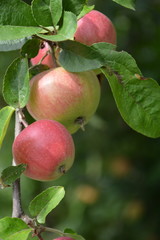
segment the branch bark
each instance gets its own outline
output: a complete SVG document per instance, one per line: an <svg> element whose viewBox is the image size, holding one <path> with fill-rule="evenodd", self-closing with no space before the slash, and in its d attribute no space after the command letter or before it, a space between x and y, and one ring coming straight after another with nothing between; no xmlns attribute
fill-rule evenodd
<svg viewBox="0 0 160 240"><path fill-rule="evenodd" d="M21 218L24 214L21 203L21 198L20 183L20 179L17 179L13 184L13 200L12 217L14 217ZM22 125L19 115L20 117L19 109L16 109L15 114L15 138L17 137L22 130ZM12 165L14 166L16 165L14 159L13 160Z"/></svg>

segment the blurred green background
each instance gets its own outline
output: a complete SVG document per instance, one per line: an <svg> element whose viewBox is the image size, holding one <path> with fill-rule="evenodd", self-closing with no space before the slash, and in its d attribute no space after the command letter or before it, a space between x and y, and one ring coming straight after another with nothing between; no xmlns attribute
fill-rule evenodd
<svg viewBox="0 0 160 240"><path fill-rule="evenodd" d="M65 187L66 195L64 199L61 203L47 218L47 226L62 229L70 227L82 235L88 240L160 240L160 234L160 139L151 139L135 132L127 126L121 117L118 111L110 89L106 79L102 83L102 95L100 104L96 114L87 126L85 132L80 131L73 135L76 148L76 157L74 165L68 173L60 179L53 182L45 183L32 180L22 176L22 200L23 206L26 212L30 201L39 193L48 187L54 185L61 185ZM118 50L124 50L130 53L136 60L145 77L153 78L160 82L160 0L137 0L136 5L136 12L122 7L110 0L89 1L95 5L95 8L110 17L116 27L118 39ZM14 122L13 118L6 137L0 152L0 171L11 165L12 155L11 149L13 140ZM0 218L7 216L11 216L12 206L12 190L10 188L0 191ZM0 84L2 84L2 78L6 69L9 64L19 53L15 52L0 52ZM53 239L57 235L49 234L45 234L44 239ZM0 107L5 106L1 93L0 98ZM29 116L26 112L28 121L32 121Z"/></svg>

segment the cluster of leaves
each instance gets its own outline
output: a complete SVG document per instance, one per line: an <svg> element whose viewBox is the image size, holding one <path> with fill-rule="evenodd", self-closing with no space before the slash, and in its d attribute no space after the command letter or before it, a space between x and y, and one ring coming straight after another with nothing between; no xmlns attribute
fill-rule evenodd
<svg viewBox="0 0 160 240"><path fill-rule="evenodd" d="M82 44L74 41L74 35L77 25L77 20L88 12L92 10L94 6L88 6L85 0L44 0L33 0L31 5L19 0L13 0L11 5L10 0L0 0L0 29L1 33L0 38L0 50L3 46L3 51L7 51L20 49L20 55L8 68L3 81L3 95L5 100L8 105L0 110L0 146L4 138L12 115L15 110L25 107L28 101L29 93L29 82L30 74L29 70L28 59L35 57L37 55L40 44L40 39L56 43L61 50L59 58L60 65L70 72L81 72L96 69L101 69L101 71L106 77L112 90L117 106L121 115L128 125L135 130L149 137L155 138L160 136L160 131L159 127L160 121L160 108L159 104L160 98L160 88L157 82L152 79L143 77L134 59L127 53L123 51L119 52L115 51L115 46L105 43L99 43L88 46ZM55 208L64 196L64 191L62 187L52 187L39 195L31 202L29 209L32 216L36 217L36 221L41 224L45 222L45 219L48 213ZM5 240L17 239L27 239L28 235L33 229L20 219L8 218L0 219L0 237ZM2 186L6 186L16 180L25 169L23 165L19 167L10 167L3 172L1 178ZM63 233L61 231L59 235L73 237L78 240L83 240L80 236L71 231ZM120 3L124 6L133 9L134 7L132 0L124 1L114 0L115 2Z"/></svg>
<svg viewBox="0 0 160 240"><path fill-rule="evenodd" d="M30 214L35 218L29 220L29 224L26 224L22 219L6 217L0 220L0 237L4 240L10 240L14 239L25 240L27 239L30 233L34 234L34 231L41 231L39 232L47 231L51 231L56 234L63 236L74 238L76 240L84 240L84 238L79 235L78 235L73 231L71 229L67 229L63 232L59 231L60 230L45 228L46 227L39 225L45 223L46 216L57 206L64 197L65 193L64 188L62 187L57 186L55 187L51 187L47 189L33 199L29 205L29 210Z"/></svg>

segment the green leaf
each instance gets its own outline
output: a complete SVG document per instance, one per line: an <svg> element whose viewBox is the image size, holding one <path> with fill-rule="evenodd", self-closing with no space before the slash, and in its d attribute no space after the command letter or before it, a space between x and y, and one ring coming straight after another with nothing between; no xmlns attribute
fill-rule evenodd
<svg viewBox="0 0 160 240"><path fill-rule="evenodd" d="M50 4L51 14L53 25L56 26L60 19L62 15L62 0L50 0Z"/></svg>
<svg viewBox="0 0 160 240"><path fill-rule="evenodd" d="M159 106L160 98L160 87L157 82L152 79L146 79L135 73L135 74L130 75L131 72L122 65L118 63L110 64L110 68L102 69L103 72L107 78L111 87L116 103L121 115L128 125L136 131L140 133L149 137L155 138L160 137L160 104Z"/></svg>
<svg viewBox="0 0 160 240"><path fill-rule="evenodd" d="M33 199L31 202L29 206L29 210L32 216L33 216L37 217L37 221L40 223L45 223L45 219L48 214L56 207L63 198L65 194L64 188L62 187L57 186L55 187L51 187L44 191Z"/></svg>
<svg viewBox="0 0 160 240"><path fill-rule="evenodd" d="M29 71L29 75L30 77L29 76L30 79L36 75L42 72L50 69L47 65L41 64L37 64L39 65L35 65L31 67Z"/></svg>
<svg viewBox="0 0 160 240"><path fill-rule="evenodd" d="M22 58L16 58L11 64L7 70L4 77L3 91L3 95L5 100L7 103L8 104L15 108L23 108L26 104L28 102L29 94L29 76L28 65L28 61L26 58L20 59Z"/></svg>
<svg viewBox="0 0 160 240"><path fill-rule="evenodd" d="M105 54L109 54L110 50L115 48L115 46L111 44L107 43L100 43L94 44L98 47L91 47L87 46L75 41L66 41L58 44L64 50L60 52L60 53L58 61L59 61L61 66L62 66L67 70L71 72L80 72L87 71L102 67L105 63Z"/></svg>
<svg viewBox="0 0 160 240"><path fill-rule="evenodd" d="M40 40L38 39L29 39L23 46L21 50L21 55L24 57L30 58L34 58L38 53L40 45Z"/></svg>
<svg viewBox="0 0 160 240"><path fill-rule="evenodd" d="M12 115L15 109L13 107L7 106L3 108L0 111L0 147L1 147L3 140L6 134L6 132L8 128L9 123Z"/></svg>
<svg viewBox="0 0 160 240"><path fill-rule="evenodd" d="M25 43L28 39L29 38L21 38L23 39L14 40L0 41L0 51L3 52L11 51L21 49L21 48Z"/></svg>
<svg viewBox="0 0 160 240"><path fill-rule="evenodd" d="M74 13L75 15L79 15L83 8L86 2L86 0L63 0L63 7L66 11L70 11Z"/></svg>
<svg viewBox="0 0 160 240"><path fill-rule="evenodd" d="M37 24L34 19L31 12L31 8L29 5L22 1L18 0L12 0L12 2L9 0L1 0L0 3L0 25L25 26L37 26Z"/></svg>
<svg viewBox="0 0 160 240"><path fill-rule="evenodd" d="M28 236L31 231L31 228L28 227L26 223L24 223L21 219L17 218L14 218L7 217L0 219L0 238L2 238L4 240L16 240L14 239L21 240L26 240Z"/></svg>
<svg viewBox="0 0 160 240"><path fill-rule="evenodd" d="M160 88L157 82L151 79L145 79L142 75L134 59L127 53L123 51L121 52L114 51L114 46L109 44L104 43L100 43L92 45L91 47L80 44L73 41L67 41L58 44L63 50L60 54L59 61L62 66L71 72L77 72L86 71L98 68L106 65L106 70L101 69L108 79L110 85L118 108L123 118L129 126L138 132L147 136L155 138L160 136L160 103Z"/></svg>
<svg viewBox="0 0 160 240"><path fill-rule="evenodd" d="M64 230L64 232L63 236L69 237L74 239L75 240L86 240L81 236L76 233L76 232L71 229L68 228Z"/></svg>
<svg viewBox="0 0 160 240"><path fill-rule="evenodd" d="M93 10L95 6L93 4L92 6L84 5L84 6L82 10L78 16L77 19L80 19L81 18L88 13Z"/></svg>
<svg viewBox="0 0 160 240"><path fill-rule="evenodd" d="M11 184L17 179L18 179L25 170L26 169L26 165L25 164L21 164L17 166L10 166L2 171L1 178L1 179L3 183L4 184L6 185Z"/></svg>
<svg viewBox="0 0 160 240"><path fill-rule="evenodd" d="M112 0L115 2L125 7L130 9L135 10L135 0Z"/></svg>
<svg viewBox="0 0 160 240"><path fill-rule="evenodd" d="M1 31L0 37L0 41L7 41L21 39L27 37L29 37L36 34L41 32L42 30L41 28L37 27L30 27L14 26L0 26L0 33Z"/></svg>
<svg viewBox="0 0 160 240"><path fill-rule="evenodd" d="M74 34L76 30L77 26L77 21L76 17L73 13L69 12L64 12L63 21L63 23L60 29L58 30L56 35L50 35L36 34L40 37L46 40L57 42L60 41L64 41L68 39L72 39L74 38Z"/></svg>
<svg viewBox="0 0 160 240"><path fill-rule="evenodd" d="M76 234L66 233L64 234L63 235L63 236L71 238L75 240L86 240L81 236Z"/></svg>
<svg viewBox="0 0 160 240"><path fill-rule="evenodd" d="M60 19L62 14L62 0L33 0L32 5L32 11L35 19L38 24L44 26L52 26L52 25L56 26Z"/></svg>

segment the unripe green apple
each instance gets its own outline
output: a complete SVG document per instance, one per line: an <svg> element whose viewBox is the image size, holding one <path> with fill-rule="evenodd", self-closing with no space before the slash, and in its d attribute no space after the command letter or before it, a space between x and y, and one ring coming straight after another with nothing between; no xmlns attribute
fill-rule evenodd
<svg viewBox="0 0 160 240"><path fill-rule="evenodd" d="M82 43L87 45L91 45L95 43L102 42L106 42L114 44L116 44L116 32L114 26L111 21L107 16L100 12L96 10L92 10L81 18L81 19L78 20L76 33L75 34L75 40Z"/></svg>
<svg viewBox="0 0 160 240"><path fill-rule="evenodd" d="M52 56L52 52L51 48L47 42L42 42L41 44L41 48L40 48L38 53L36 57L35 57L30 60L32 65L36 65L40 63L39 62L42 60L41 64L46 65L50 68L54 68L56 67L56 63L54 61Z"/></svg>
<svg viewBox="0 0 160 240"><path fill-rule="evenodd" d="M57 238L52 240L75 240L73 238L67 237L61 237Z"/></svg>
<svg viewBox="0 0 160 240"><path fill-rule="evenodd" d="M27 105L27 108L32 117L38 120L41 119L52 119L57 121L63 124L67 128L70 133L73 133L86 124L95 112L98 106L100 98L100 87L98 79L93 71L84 72L78 73L73 73L66 71L63 67L59 67L54 69L43 72L33 77L31 81L31 88L29 101Z"/></svg>
<svg viewBox="0 0 160 240"><path fill-rule="evenodd" d="M27 177L37 180L42 181L48 181L53 180L58 178L66 172L72 165L74 160L75 150L73 141L71 136L64 126L58 122L50 120L40 120L33 123L26 128L18 135L14 141L12 149L14 158L16 165L21 164L28 164L24 173Z"/></svg>

